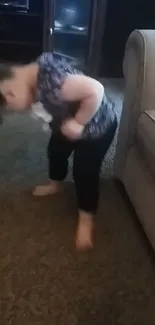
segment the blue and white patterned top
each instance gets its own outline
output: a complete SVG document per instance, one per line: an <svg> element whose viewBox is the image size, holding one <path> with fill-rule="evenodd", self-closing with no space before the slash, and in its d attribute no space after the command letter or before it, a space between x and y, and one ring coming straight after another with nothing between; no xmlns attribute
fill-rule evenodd
<svg viewBox="0 0 155 325"><path fill-rule="evenodd" d="M46 122L50 123L51 128L53 133L60 132L60 127L62 123L66 118L73 117L76 113L79 107L79 102L69 103L65 102L61 100L60 93L61 88L64 81L68 75L73 74L83 74L72 67L65 59L55 59L51 53L44 53L36 60L39 65L39 70L36 96L35 103L39 103L47 112ZM104 96L102 103L99 109L95 115L87 125L85 126L82 137L84 139L94 138L99 137L105 133L110 123L115 119L114 104Z"/></svg>

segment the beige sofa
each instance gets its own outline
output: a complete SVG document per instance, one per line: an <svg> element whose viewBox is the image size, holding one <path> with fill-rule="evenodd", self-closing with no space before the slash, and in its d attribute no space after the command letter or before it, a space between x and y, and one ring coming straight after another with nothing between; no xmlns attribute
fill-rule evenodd
<svg viewBox="0 0 155 325"><path fill-rule="evenodd" d="M116 155L114 165L114 172L116 177L121 180L135 209L141 223L153 248L155 249L155 30L135 30L130 36L127 43L125 52L124 65L123 65L125 80L125 94L118 138L118 142L116 151Z"/></svg>

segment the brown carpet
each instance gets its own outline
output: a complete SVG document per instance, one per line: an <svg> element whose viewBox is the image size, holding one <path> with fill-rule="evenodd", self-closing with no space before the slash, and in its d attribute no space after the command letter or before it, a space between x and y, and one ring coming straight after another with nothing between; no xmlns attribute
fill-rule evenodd
<svg viewBox="0 0 155 325"><path fill-rule="evenodd" d="M96 235L94 251L88 253L80 254L75 251L74 244L74 234L76 223L76 208L72 185L68 186L65 194L54 198L35 199L29 193L11 188L6 193L4 187L0 192L0 325L81 325L85 324L92 325L148 325L155 324L155 267L145 239L140 229L135 221L130 210L113 183L105 182L101 189L101 199L99 212L96 222Z"/></svg>

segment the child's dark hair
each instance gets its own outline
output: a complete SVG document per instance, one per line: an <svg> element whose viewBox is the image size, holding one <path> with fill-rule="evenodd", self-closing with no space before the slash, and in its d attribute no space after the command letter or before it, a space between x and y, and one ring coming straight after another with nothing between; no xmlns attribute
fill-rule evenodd
<svg viewBox="0 0 155 325"><path fill-rule="evenodd" d="M0 82L2 82L13 77L13 68L12 70L13 64L9 63L0 63ZM3 119L3 115L6 105L6 101L2 93L0 91L0 124L2 123Z"/></svg>

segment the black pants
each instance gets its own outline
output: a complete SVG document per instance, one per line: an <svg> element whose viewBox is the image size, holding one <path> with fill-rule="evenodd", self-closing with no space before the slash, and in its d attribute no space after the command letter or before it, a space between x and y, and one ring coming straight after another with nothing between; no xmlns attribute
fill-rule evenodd
<svg viewBox="0 0 155 325"><path fill-rule="evenodd" d="M49 144L48 148L49 168L49 173L50 179L55 180L61 181L66 177L68 169L68 158L74 150L73 171L73 177L75 182L78 205L79 209L91 213L95 213L97 209L99 196L99 178L101 165L105 155L114 137L117 126L117 120L115 120L110 126L107 131L102 137L92 140L88 140L70 141L61 135L52 135Z"/></svg>

